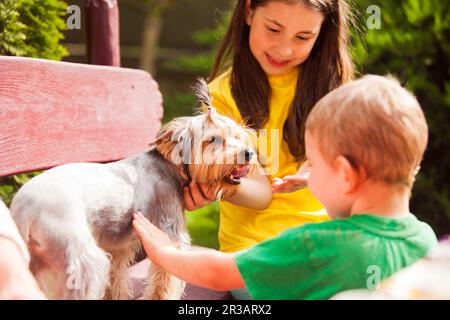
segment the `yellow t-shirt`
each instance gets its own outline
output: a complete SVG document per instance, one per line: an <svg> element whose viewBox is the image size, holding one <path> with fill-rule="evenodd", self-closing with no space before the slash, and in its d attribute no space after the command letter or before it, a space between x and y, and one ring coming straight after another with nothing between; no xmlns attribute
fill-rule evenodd
<svg viewBox="0 0 450 320"><path fill-rule="evenodd" d="M308 222L320 222L329 219L321 204L312 194L308 188L291 193L274 194L269 207L264 210L256 210L234 205L225 201L220 201L220 219L219 236L220 250L224 252L236 252L254 245L262 241L275 236L288 228L301 225ZM288 145L283 138L283 127L295 92L298 74L298 67L280 76L269 76L268 78L271 88L270 115L268 121L264 127L267 131L258 131L258 141L267 143L258 143L258 148L261 153L261 147L267 146L267 156L271 159L269 165L265 167L271 179L275 177L282 177L296 173L299 168L299 164L289 151ZM232 96L230 87L231 69L212 81L209 85L213 105L219 113L229 116L239 123L243 120ZM272 150L271 140L278 140L278 148L274 145Z"/></svg>

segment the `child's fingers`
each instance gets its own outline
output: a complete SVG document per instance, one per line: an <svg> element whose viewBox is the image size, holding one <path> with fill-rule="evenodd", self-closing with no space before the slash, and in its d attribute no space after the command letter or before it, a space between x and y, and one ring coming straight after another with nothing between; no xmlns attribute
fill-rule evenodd
<svg viewBox="0 0 450 320"><path fill-rule="evenodd" d="M148 229L148 226L145 225L145 221L140 217L136 215L134 219L133 220L132 224L137 233L138 233L139 237L143 239L148 237L150 233Z"/></svg>
<svg viewBox="0 0 450 320"><path fill-rule="evenodd" d="M204 206L210 202L210 201L203 193L203 192L197 184L196 182L192 181L190 185L189 185L193 201L197 209Z"/></svg>
<svg viewBox="0 0 450 320"><path fill-rule="evenodd" d="M209 187L205 184L199 184L200 188L200 189L207 200L212 201L216 200L217 195L214 194L213 190L209 191Z"/></svg>
<svg viewBox="0 0 450 320"><path fill-rule="evenodd" d="M277 180L272 183L272 189L275 190L280 190L285 188L289 186L291 183L287 181L282 180L284 179L277 178Z"/></svg>
<svg viewBox="0 0 450 320"><path fill-rule="evenodd" d="M282 189L278 189L273 192L274 193L289 193L294 191L296 191L291 188L280 188Z"/></svg>
<svg viewBox="0 0 450 320"><path fill-rule="evenodd" d="M307 179L306 177L296 176L288 176L284 177L284 179L286 182L296 186L302 186L307 185Z"/></svg>
<svg viewBox="0 0 450 320"><path fill-rule="evenodd" d="M135 216L135 218L138 222L147 232L151 232L155 230L160 230L146 218L141 214L143 213L138 212Z"/></svg>
<svg viewBox="0 0 450 320"><path fill-rule="evenodd" d="M140 227L143 228L143 220L141 216L137 213L136 212L133 216L133 223L134 223Z"/></svg>
<svg viewBox="0 0 450 320"><path fill-rule="evenodd" d="M189 187L184 187L183 190L183 198L185 207L188 211L192 211L196 209L196 206L190 190Z"/></svg>
<svg viewBox="0 0 450 320"><path fill-rule="evenodd" d="M133 220L133 222L132 223L134 227L138 233L138 234L142 236L143 235L147 233L148 231L144 223L141 218L137 217Z"/></svg>
<svg viewBox="0 0 450 320"><path fill-rule="evenodd" d="M286 176L282 179L285 181L294 182L302 182L308 180L305 177L297 175L288 175L290 176Z"/></svg>
<svg viewBox="0 0 450 320"><path fill-rule="evenodd" d="M272 180L273 185L274 184L278 184L283 183L283 179L276 177L275 176Z"/></svg>
<svg viewBox="0 0 450 320"><path fill-rule="evenodd" d="M286 183L282 180L284 179L277 178L273 178L272 183L272 189L278 190L277 189L281 187L282 187L283 183L284 184Z"/></svg>
<svg viewBox="0 0 450 320"><path fill-rule="evenodd" d="M136 219L134 220L133 220L132 224L135 230L138 235L142 240L147 239L147 233L145 229L142 225L141 222Z"/></svg>
<svg viewBox="0 0 450 320"><path fill-rule="evenodd" d="M296 191L303 188L307 187L307 182L303 180L299 181L295 179L292 181L285 181L282 183L278 185L273 184L272 187L272 193L288 193Z"/></svg>
<svg viewBox="0 0 450 320"><path fill-rule="evenodd" d="M282 187L272 188L272 193L283 193L292 192L292 187L287 187L286 186Z"/></svg>
<svg viewBox="0 0 450 320"><path fill-rule="evenodd" d="M139 222L140 221L135 220L134 219L132 223L133 227L139 236L141 237L143 232L143 229Z"/></svg>

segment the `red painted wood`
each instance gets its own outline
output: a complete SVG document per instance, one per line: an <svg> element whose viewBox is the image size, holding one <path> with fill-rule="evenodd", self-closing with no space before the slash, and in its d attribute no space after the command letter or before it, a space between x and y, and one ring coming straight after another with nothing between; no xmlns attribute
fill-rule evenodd
<svg viewBox="0 0 450 320"><path fill-rule="evenodd" d="M160 127L160 121L162 117L162 97L157 84L147 72L130 69L70 63L36 59L13 57L0 57L0 176L2 176L48 168L70 162L107 162L120 159L148 149L148 144L155 136Z"/></svg>
<svg viewBox="0 0 450 320"><path fill-rule="evenodd" d="M87 56L90 64L115 66L120 67L120 44L119 21L119 10L117 0L85 0L86 25L87 45Z"/></svg>

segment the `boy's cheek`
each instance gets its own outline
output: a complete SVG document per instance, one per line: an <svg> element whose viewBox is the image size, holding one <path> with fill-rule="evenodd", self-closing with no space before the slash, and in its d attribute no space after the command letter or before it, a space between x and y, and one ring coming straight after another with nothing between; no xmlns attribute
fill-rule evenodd
<svg viewBox="0 0 450 320"><path fill-rule="evenodd" d="M311 173L310 177L308 180L308 185L312 193L327 210L327 211L331 210L332 212L335 208L333 202L334 202L333 195L335 194L335 190L330 186L332 185L331 181L325 180L326 181L320 180L320 177L315 176Z"/></svg>
<svg viewBox="0 0 450 320"><path fill-rule="evenodd" d="M317 180L315 176L311 173L307 181L308 186L310 190L317 199L322 202L321 197L322 197L321 190L320 185L317 184Z"/></svg>

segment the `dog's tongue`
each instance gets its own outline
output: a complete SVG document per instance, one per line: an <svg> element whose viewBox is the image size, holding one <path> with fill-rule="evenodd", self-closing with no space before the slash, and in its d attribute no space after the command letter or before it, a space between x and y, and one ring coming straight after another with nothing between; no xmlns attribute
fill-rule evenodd
<svg viewBox="0 0 450 320"><path fill-rule="evenodd" d="M232 175L233 177L238 178L244 177L249 171L249 166L247 165L243 165L238 168L234 170L233 169Z"/></svg>

